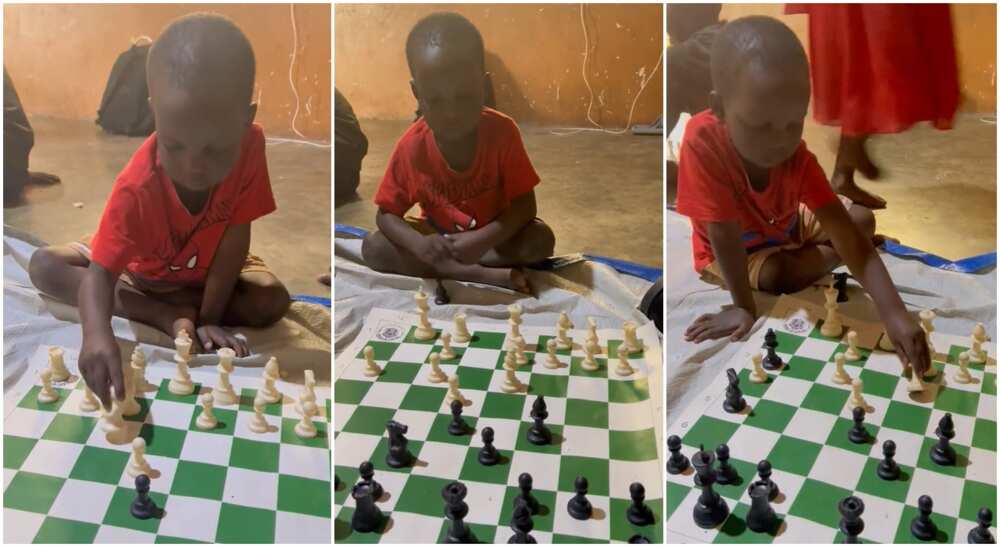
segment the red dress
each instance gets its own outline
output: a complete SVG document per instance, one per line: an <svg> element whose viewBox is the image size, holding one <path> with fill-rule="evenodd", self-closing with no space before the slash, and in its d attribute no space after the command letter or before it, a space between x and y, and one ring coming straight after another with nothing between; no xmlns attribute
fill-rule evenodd
<svg viewBox="0 0 1000 547"><path fill-rule="evenodd" d="M809 46L813 93L814 119L825 125L840 126L845 136L900 132L920 121L929 121L938 129L949 129L959 101L958 75L949 5L936 4L787 4L787 14L809 14Z"/></svg>

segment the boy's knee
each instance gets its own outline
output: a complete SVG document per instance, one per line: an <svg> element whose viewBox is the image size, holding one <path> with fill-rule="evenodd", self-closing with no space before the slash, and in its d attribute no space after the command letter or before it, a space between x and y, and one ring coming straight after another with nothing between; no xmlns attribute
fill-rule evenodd
<svg viewBox="0 0 1000 547"><path fill-rule="evenodd" d="M796 263L779 253L775 253L765 260L760 269L757 280L758 290L777 295L794 293L809 287L814 280L807 280L795 274L797 267Z"/></svg>
<svg viewBox="0 0 1000 547"><path fill-rule="evenodd" d="M251 327L259 328L271 325L279 321L287 312L291 303L290 294L282 283L275 279L257 285L245 298L249 300L247 307L250 311L245 314L244 321Z"/></svg>
<svg viewBox="0 0 1000 547"><path fill-rule="evenodd" d="M553 230L546 224L536 220L526 228L523 236L518 243L519 247L517 253L523 263L528 264L538 262L553 255L554 253L555 237Z"/></svg>
<svg viewBox="0 0 1000 547"><path fill-rule="evenodd" d="M29 261L28 271L30 280L35 287L44 291L48 285L52 275L64 262L61 256L49 247L41 247L34 252Z"/></svg>
<svg viewBox="0 0 1000 547"><path fill-rule="evenodd" d="M365 264L370 268L376 271L384 272L389 270L389 266L386 258L389 254L389 250L390 244L387 238L379 231L372 231L364 239L362 243L362 258Z"/></svg>
<svg viewBox="0 0 1000 547"><path fill-rule="evenodd" d="M866 207L854 203L851 207L849 212L854 223L857 227L866 237L870 238L874 236L876 231L876 221L875 216L872 210Z"/></svg>

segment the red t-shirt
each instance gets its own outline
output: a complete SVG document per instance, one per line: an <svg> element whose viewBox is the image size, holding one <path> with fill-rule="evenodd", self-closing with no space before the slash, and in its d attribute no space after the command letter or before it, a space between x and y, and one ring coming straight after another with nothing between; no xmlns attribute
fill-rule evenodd
<svg viewBox="0 0 1000 547"><path fill-rule="evenodd" d="M140 278L184 285L197 285L204 282L222 236L228 226L247 223L276 210L266 163L264 133L258 125L252 125L245 134L237 163L221 183L214 188L208 201L200 212L192 215L181 202L172 183L157 159L156 132L143 143L117 178L103 213L98 229L91 242L92 259L112 273L118 274L126 269Z"/></svg>
<svg viewBox="0 0 1000 547"><path fill-rule="evenodd" d="M707 224L711 222L738 221L743 229L742 241L748 253L764 248L787 243L796 237L800 202L813 211L837 199L821 167L803 141L789 159L769 171L769 183L764 191L758 192L752 189L739 155L731 141L726 127L708 110L691 117L686 127L678 165L677 211L692 219L694 266L699 273L715 259L707 233Z"/></svg>
<svg viewBox="0 0 1000 547"><path fill-rule="evenodd" d="M540 180L527 155L517 125L509 116L485 107L480 117L475 158L471 167L462 173L452 170L438 148L431 129L423 118L418 119L401 138L396 146L374 200L380 209L402 217L414 204L419 203L425 218L440 231L451 233L474 229L492 221L509 207L512 200L532 190Z"/></svg>

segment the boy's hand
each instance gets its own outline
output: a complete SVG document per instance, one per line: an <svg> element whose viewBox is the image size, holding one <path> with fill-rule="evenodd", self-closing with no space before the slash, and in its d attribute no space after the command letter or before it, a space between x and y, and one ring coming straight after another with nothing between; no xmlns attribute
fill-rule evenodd
<svg viewBox="0 0 1000 547"><path fill-rule="evenodd" d="M232 348L235 352L237 357L245 357L249 354L249 350L245 342L234 335L215 325L203 325L196 329L198 339L206 352L214 352L221 348L225 347Z"/></svg>
<svg viewBox="0 0 1000 547"><path fill-rule="evenodd" d="M418 250L417 257L424 262L429 264L456 259L454 245L452 241L440 234L430 234L424 236L421 242L421 248Z"/></svg>
<svg viewBox="0 0 1000 547"><path fill-rule="evenodd" d="M728 336L731 341L737 341L744 337L754 324L754 317L746 310L740 307L733 306L714 314L705 314L697 318L688 328L685 333L686 341L697 343L722 338Z"/></svg>
<svg viewBox="0 0 1000 547"><path fill-rule="evenodd" d="M110 396L110 389L113 385L116 398L120 401L124 400L125 390L121 359L118 346L110 329L107 334L84 336L78 362L80 371L86 383L102 403L105 409L110 411L112 400Z"/></svg>
<svg viewBox="0 0 1000 547"><path fill-rule="evenodd" d="M903 365L909 365L914 368L914 372L921 375L931 367L931 358L924 331L910 315L904 312L888 317L885 322L886 331Z"/></svg>
<svg viewBox="0 0 1000 547"><path fill-rule="evenodd" d="M478 236L477 232L472 231L470 232L461 232L453 234L446 234L444 237L452 242L452 248L455 259L464 264L477 264L490 248L489 242Z"/></svg>

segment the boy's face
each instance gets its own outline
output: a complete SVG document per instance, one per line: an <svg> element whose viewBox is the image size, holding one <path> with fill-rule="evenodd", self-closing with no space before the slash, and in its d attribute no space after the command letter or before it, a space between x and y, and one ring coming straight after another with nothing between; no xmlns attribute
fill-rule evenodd
<svg viewBox="0 0 1000 547"><path fill-rule="evenodd" d="M781 71L769 71L758 68L752 63L740 71L729 98L722 98L713 92L712 103L716 115L726 124L735 147L743 159L759 167L770 168L780 164L792 156L801 142L804 119L807 113L810 93L808 77Z"/></svg>
<svg viewBox="0 0 1000 547"><path fill-rule="evenodd" d="M158 158L166 173L175 184L193 192L206 192L223 181L238 160L245 131L254 118L256 110L256 104L237 104L228 97L193 97L191 93L169 85L159 85L157 90L151 90L150 100L156 123Z"/></svg>
<svg viewBox="0 0 1000 547"><path fill-rule="evenodd" d="M452 142L467 138L477 130L484 101L484 85L485 73L479 63L468 52L456 52L442 47L430 46L424 48L413 61L414 73L411 88L424 118L438 140L446 142Z"/></svg>

